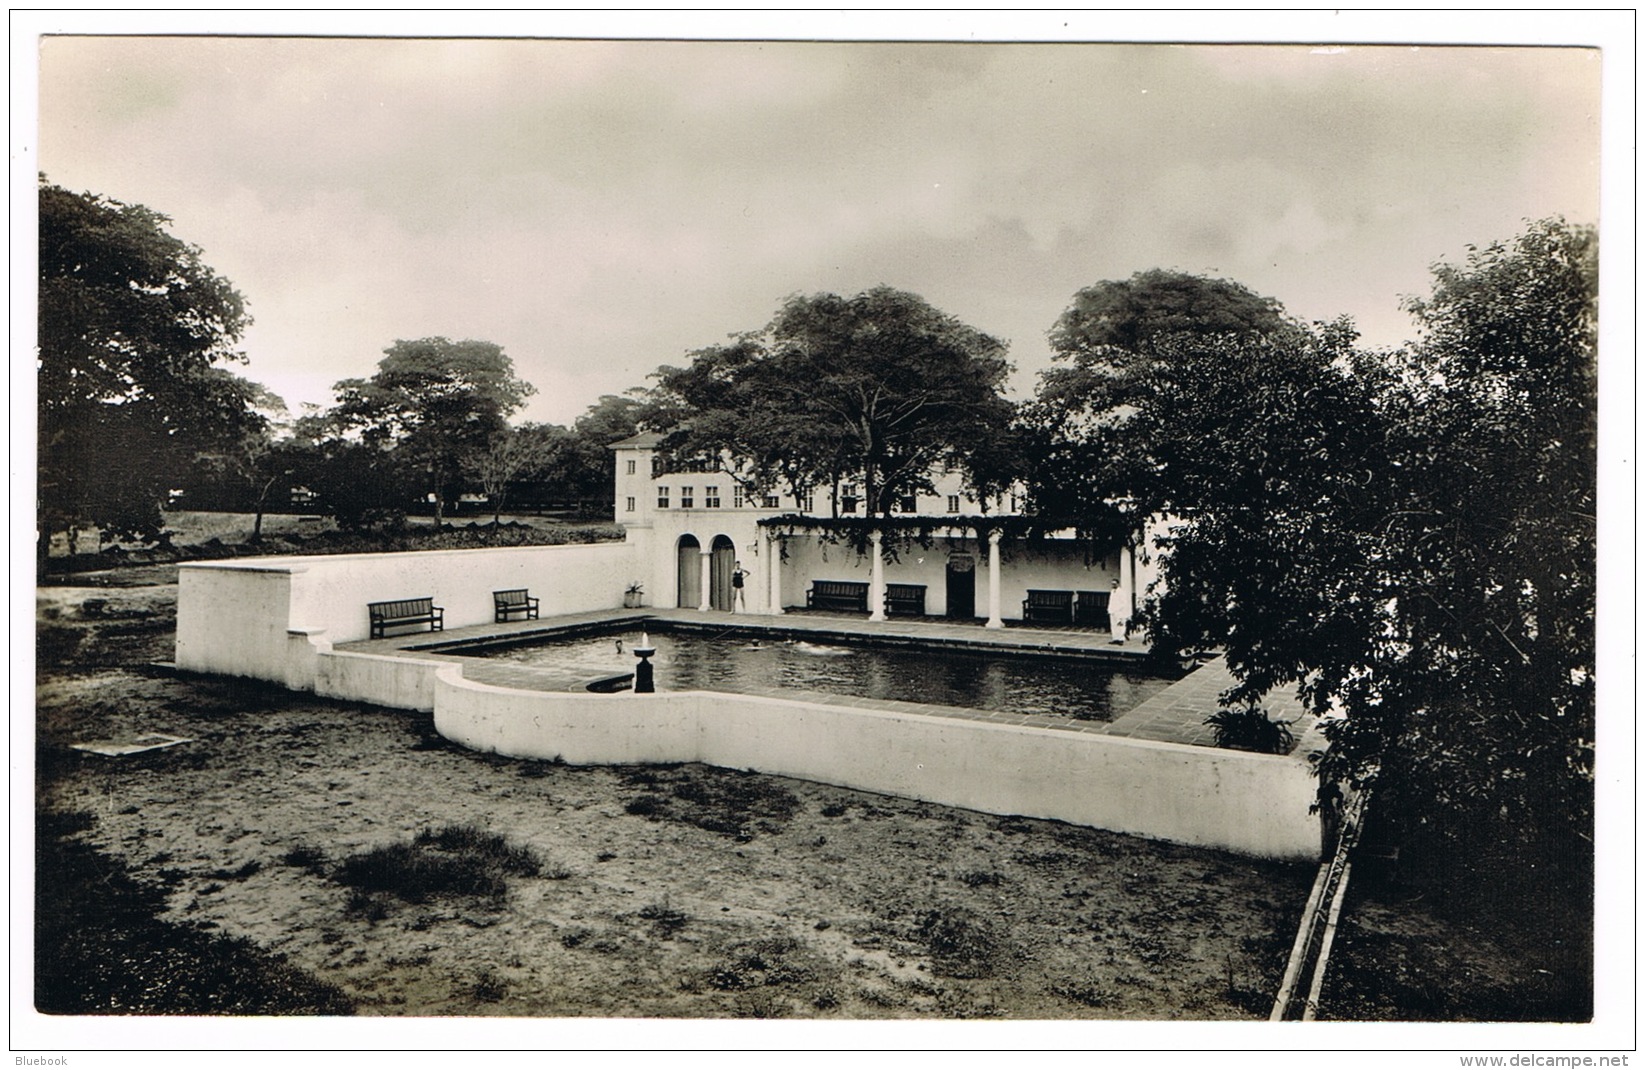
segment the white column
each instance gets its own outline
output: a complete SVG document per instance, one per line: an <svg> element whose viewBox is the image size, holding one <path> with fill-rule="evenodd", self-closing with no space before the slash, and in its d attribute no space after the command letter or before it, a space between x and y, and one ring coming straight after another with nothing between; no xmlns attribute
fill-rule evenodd
<svg viewBox="0 0 1645 1070"><path fill-rule="evenodd" d="M870 534L871 570L870 590L869 595L870 621L885 621L883 561L881 552L882 536L878 530Z"/></svg>
<svg viewBox="0 0 1645 1070"><path fill-rule="evenodd" d="M985 628L998 629L1005 627L1001 614L1000 569L1000 543L1002 534L998 529L989 533L988 580L988 600L989 616Z"/></svg>
<svg viewBox="0 0 1645 1070"><path fill-rule="evenodd" d="M712 550L705 548L700 550L700 601L699 610L703 612L711 611L711 562Z"/></svg>
<svg viewBox="0 0 1645 1070"><path fill-rule="evenodd" d="M767 576L768 612L772 615L782 615L781 582L780 560L782 545L777 536L768 530L764 534L765 569Z"/></svg>
<svg viewBox="0 0 1645 1070"><path fill-rule="evenodd" d="M1121 548L1118 557L1118 587L1111 596L1110 607L1111 629L1115 640L1123 639L1129 631L1129 622L1133 612L1135 579L1135 564L1134 549L1128 545Z"/></svg>

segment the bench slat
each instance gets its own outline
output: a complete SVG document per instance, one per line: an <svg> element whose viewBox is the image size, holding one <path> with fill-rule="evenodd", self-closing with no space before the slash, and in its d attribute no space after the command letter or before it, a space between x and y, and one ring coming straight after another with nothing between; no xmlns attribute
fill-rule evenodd
<svg viewBox="0 0 1645 1070"><path fill-rule="evenodd" d="M813 608L841 608L866 612L869 584L853 581L813 580L811 588L807 593L807 606Z"/></svg>
<svg viewBox="0 0 1645 1070"><path fill-rule="evenodd" d="M1069 623L1073 621L1074 603L1074 592L1070 591L1038 590L1030 589L1025 592L1026 597L1023 603L1023 620L1048 620Z"/></svg>
<svg viewBox="0 0 1645 1070"><path fill-rule="evenodd" d="M508 589L494 592L494 618L497 623L507 621L514 613L524 613L527 619L539 619L539 599L531 597L528 589Z"/></svg>
<svg viewBox="0 0 1645 1070"><path fill-rule="evenodd" d="M368 603L368 613L370 618L372 638L382 638L387 627L419 623L427 623L431 630L443 630L443 607L434 606L431 597L396 600Z"/></svg>

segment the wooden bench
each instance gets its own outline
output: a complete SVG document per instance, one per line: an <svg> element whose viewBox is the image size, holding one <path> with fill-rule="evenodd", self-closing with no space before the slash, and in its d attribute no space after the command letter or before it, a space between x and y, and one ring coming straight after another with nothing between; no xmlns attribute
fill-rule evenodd
<svg viewBox="0 0 1645 1070"><path fill-rule="evenodd" d="M1075 623L1083 625L1087 625L1101 629L1110 628L1110 592L1102 591L1077 591L1076 595L1075 610Z"/></svg>
<svg viewBox="0 0 1645 1070"><path fill-rule="evenodd" d="M434 606L431 597L418 598L368 603L372 638L384 638L386 628L420 624L428 624L430 631L443 631L443 607Z"/></svg>
<svg viewBox="0 0 1645 1070"><path fill-rule="evenodd" d="M1025 592L1027 596L1023 603L1022 620L1027 621L1043 621L1068 624L1073 622L1074 591L1036 590L1030 589Z"/></svg>
<svg viewBox="0 0 1645 1070"><path fill-rule="evenodd" d="M811 587L807 592L807 608L832 609L867 612L869 587L867 583L847 581L813 580Z"/></svg>
<svg viewBox="0 0 1645 1070"><path fill-rule="evenodd" d="M516 613L525 613L524 619L532 620L539 619L539 599L530 597L527 589L512 589L508 590L493 591L495 622L504 622L510 619L510 615Z"/></svg>
<svg viewBox="0 0 1645 1070"><path fill-rule="evenodd" d="M885 609L887 614L925 616L926 585L890 583L885 587Z"/></svg>

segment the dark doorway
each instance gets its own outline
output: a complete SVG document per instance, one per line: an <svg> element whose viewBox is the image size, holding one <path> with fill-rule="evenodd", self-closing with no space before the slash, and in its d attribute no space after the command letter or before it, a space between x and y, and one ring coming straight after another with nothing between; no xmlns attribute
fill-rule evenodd
<svg viewBox="0 0 1645 1070"><path fill-rule="evenodd" d="M729 612L733 610L733 593L732 578L736 561L734 544L726 535L719 535L713 539L710 570L710 603L712 609Z"/></svg>
<svg viewBox="0 0 1645 1070"><path fill-rule="evenodd" d="M971 554L951 554L947 562L946 583L946 617L969 620L975 618L975 604L976 560Z"/></svg>
<svg viewBox="0 0 1645 1070"><path fill-rule="evenodd" d="M678 547L677 607L695 609L701 605L701 557L699 543L693 535L681 536Z"/></svg>

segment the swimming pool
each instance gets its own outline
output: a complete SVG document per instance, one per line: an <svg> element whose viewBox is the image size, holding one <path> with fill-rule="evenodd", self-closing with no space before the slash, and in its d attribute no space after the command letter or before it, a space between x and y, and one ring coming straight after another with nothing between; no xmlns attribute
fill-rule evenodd
<svg viewBox="0 0 1645 1070"><path fill-rule="evenodd" d="M668 691L698 690L751 693L782 689L1101 722L1112 721L1179 677L1114 664L1113 660L1011 653L983 653L929 646L864 646L824 640L780 640L748 634L705 635L656 629L649 633L657 688ZM522 665L587 673L590 679L633 670L642 632L627 628L603 634L484 649L464 649L464 656L481 656Z"/></svg>

